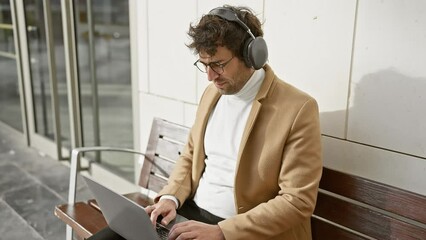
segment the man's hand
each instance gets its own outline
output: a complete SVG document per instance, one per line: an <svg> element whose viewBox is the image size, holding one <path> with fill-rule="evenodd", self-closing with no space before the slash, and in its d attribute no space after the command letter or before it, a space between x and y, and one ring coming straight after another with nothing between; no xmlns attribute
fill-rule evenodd
<svg viewBox="0 0 426 240"><path fill-rule="evenodd" d="M146 207L145 210L150 216L151 221L154 226L155 226L157 219L160 215L163 217L161 221L161 224L165 226L169 224L172 220L176 218L176 206L175 202L169 199L163 199L157 203Z"/></svg>
<svg viewBox="0 0 426 240"><path fill-rule="evenodd" d="M170 231L168 239L173 240L198 239L196 240L226 240L219 226L217 225L212 225L200 222L194 221L186 221L179 223L175 224Z"/></svg>

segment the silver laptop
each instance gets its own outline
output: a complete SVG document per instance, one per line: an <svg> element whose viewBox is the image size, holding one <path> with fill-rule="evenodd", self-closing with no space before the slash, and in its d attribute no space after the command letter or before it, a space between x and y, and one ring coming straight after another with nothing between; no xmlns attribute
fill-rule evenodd
<svg viewBox="0 0 426 240"><path fill-rule="evenodd" d="M142 206L104 186L85 176L84 178L89 188L92 192L110 228L127 240L156 239L167 239L167 237L169 230L174 223L188 220L182 216L178 215L174 221L165 227L157 223L156 229L152 224L148 214L147 214Z"/></svg>

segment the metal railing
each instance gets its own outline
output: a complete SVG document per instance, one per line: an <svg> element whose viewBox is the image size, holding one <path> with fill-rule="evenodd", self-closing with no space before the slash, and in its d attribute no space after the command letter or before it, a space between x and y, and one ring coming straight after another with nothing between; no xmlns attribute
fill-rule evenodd
<svg viewBox="0 0 426 240"><path fill-rule="evenodd" d="M128 153L133 154L137 154L143 156L146 154L135 150L115 147L105 147L99 146L97 147L82 147L73 149L71 153L70 168L70 180L69 184L68 203L70 206L74 204L76 199L77 174L80 171L90 170L90 160L89 163L89 167L81 167L81 154L88 152L93 152L108 151ZM71 226L67 225L66 230L66 240L72 240L72 230ZM91 162L96 162L95 160Z"/></svg>

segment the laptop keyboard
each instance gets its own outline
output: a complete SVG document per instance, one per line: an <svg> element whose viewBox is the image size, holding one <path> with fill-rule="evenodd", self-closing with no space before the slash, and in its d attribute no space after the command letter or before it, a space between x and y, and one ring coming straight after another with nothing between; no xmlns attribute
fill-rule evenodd
<svg viewBox="0 0 426 240"><path fill-rule="evenodd" d="M156 230L160 239L165 240L167 240L169 232L169 230L163 226L159 224L156 224Z"/></svg>

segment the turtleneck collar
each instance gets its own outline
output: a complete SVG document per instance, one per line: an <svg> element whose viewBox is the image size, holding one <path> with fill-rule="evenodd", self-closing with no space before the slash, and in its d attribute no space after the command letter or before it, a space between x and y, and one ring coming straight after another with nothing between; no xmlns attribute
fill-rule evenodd
<svg viewBox="0 0 426 240"><path fill-rule="evenodd" d="M227 96L231 99L240 100L246 101L253 100L258 92L265 76L265 71L262 67L261 69L254 71L254 72L250 78L243 87L240 91L233 95L229 95Z"/></svg>

